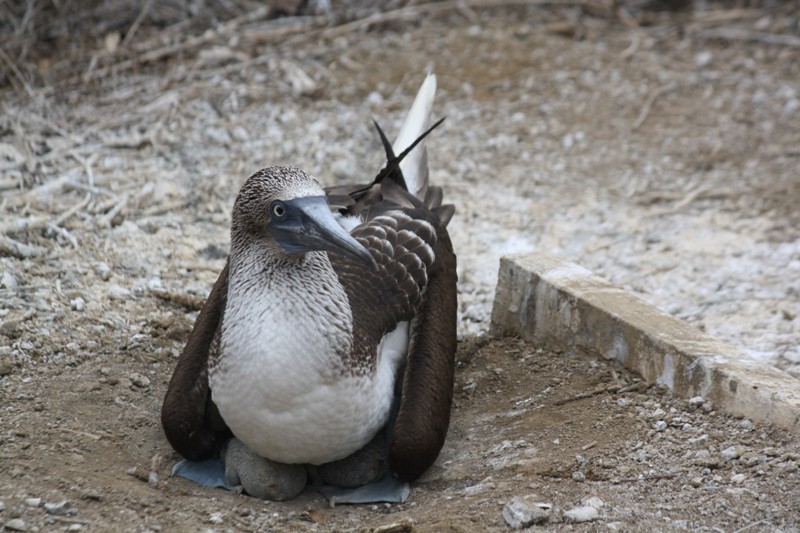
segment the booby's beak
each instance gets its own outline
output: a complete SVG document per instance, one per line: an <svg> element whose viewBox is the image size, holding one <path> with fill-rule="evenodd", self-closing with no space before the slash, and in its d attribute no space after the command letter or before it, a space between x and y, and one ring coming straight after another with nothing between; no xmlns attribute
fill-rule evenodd
<svg viewBox="0 0 800 533"><path fill-rule="evenodd" d="M368 250L349 234L337 221L331 212L327 199L323 196L313 196L284 201L275 201L269 206L271 219L267 227L268 231L287 253L295 254L313 251L325 251L338 254L360 263L376 268L377 264Z"/></svg>

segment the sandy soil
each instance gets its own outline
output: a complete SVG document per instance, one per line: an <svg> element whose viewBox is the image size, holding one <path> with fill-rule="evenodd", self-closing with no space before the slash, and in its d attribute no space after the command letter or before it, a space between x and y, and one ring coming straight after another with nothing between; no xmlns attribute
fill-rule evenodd
<svg viewBox="0 0 800 533"><path fill-rule="evenodd" d="M798 444L786 434L645 389L625 390L636 378L589 357L570 359L509 340L477 340L487 330L498 260L505 253L541 249L576 261L676 315L800 376L800 182L797 177L800 103L797 48L701 38L697 33L724 23L752 31L786 31L798 14L755 9L705 11L688 18L657 15L654 25L636 29L571 8L531 9L450 10L417 24L393 23L323 37L304 22L278 36L259 20L136 68L82 70L91 80L23 91L5 87L0 118L0 223L4 237L0 274L0 523L35 530L344 530L388 526L425 531L507 529L502 510L516 495L546 506L549 527L582 530L791 530L798 527ZM284 505L198 488L166 476L174 457L160 432L156 416L167 380L196 312L224 261L232 200L245 178L262 166L287 162L309 170L327 184L371 177L381 163L380 146L369 122L372 115L393 133L428 67L440 76L438 114L449 118L430 140L432 176L459 211L451 226L460 264L461 348L452 432L438 465L418 484L406 505L331 509L313 492ZM597 522L562 526L563 513L592 495L604 501ZM52 506L66 500L73 511Z"/></svg>

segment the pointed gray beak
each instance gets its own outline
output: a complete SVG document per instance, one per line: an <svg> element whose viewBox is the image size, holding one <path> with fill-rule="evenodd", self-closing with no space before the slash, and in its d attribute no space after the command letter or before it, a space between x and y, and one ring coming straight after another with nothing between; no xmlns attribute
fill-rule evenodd
<svg viewBox="0 0 800 533"><path fill-rule="evenodd" d="M268 231L287 253L294 254L316 251L325 251L338 254L360 263L376 268L378 267L371 253L347 232L337 221L331 212L327 199L323 196L316 196L284 201L274 201L270 206L271 220L267 227Z"/></svg>

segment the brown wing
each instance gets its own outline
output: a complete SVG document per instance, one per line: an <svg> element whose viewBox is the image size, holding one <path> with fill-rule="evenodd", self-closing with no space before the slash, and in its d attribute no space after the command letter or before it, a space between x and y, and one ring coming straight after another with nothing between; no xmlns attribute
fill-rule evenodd
<svg viewBox="0 0 800 533"><path fill-rule="evenodd" d="M456 258L446 231L442 228L439 233L435 250L436 260L429 272L429 280L423 303L412 324L410 346L402 383L400 407L394 424L388 459L393 471L402 480L414 480L432 465L443 446L449 425L454 379L454 361L457 344L456 324L457 320L457 287Z"/></svg>
<svg viewBox="0 0 800 533"><path fill-rule="evenodd" d="M403 479L414 479L427 469L436 458L443 444L449 422L453 382L453 364L456 347L456 263L447 231L436 215L426 207L396 209L393 204L386 212L385 204L371 206L369 212L374 217L351 232L371 253L379 266L376 271L331 255L331 260L348 295L354 322L354 336L357 352L371 358L373 368L378 344L383 336L403 321L412 321L410 348L400 388L401 398L389 452L389 463L394 473Z"/></svg>
<svg viewBox="0 0 800 533"><path fill-rule="evenodd" d="M208 362L210 353L218 349L218 335L227 298L228 268L227 262L197 318L192 331L171 378L162 407L161 416L162 425L167 438L174 449L184 457L191 460L205 459L216 455L221 445L231 434L211 400L208 379Z"/></svg>

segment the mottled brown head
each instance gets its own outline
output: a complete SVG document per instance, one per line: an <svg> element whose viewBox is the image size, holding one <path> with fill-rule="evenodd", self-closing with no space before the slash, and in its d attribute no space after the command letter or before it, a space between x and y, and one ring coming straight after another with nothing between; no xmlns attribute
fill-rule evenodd
<svg viewBox="0 0 800 533"><path fill-rule="evenodd" d="M290 255L295 255L313 251L325 251L340 254L352 260L374 266L375 262L371 254L343 228L333 216L324 191L315 178L301 170L291 167L278 166L264 169L251 176L243 186L234 204L231 229L232 253L240 251L251 243L258 242Z"/></svg>
<svg viewBox="0 0 800 533"><path fill-rule="evenodd" d="M240 191L235 201L232 215L232 232L244 232L262 236L265 230L271 221L272 215L270 208L272 203L277 200L283 202L305 197L324 196L324 191L316 179L302 170L287 166L275 166L260 170L247 179Z"/></svg>

